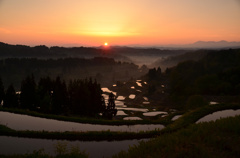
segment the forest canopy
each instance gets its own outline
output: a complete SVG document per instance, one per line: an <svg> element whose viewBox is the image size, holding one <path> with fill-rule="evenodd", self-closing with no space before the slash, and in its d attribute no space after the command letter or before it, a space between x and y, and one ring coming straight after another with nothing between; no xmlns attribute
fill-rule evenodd
<svg viewBox="0 0 240 158"><path fill-rule="evenodd" d="M40 78L39 82L36 83L33 75L26 77L21 83L21 91L16 92L12 84L5 90L0 79L0 97L3 107L12 108L18 108L25 109L47 113L60 114L74 114L84 116L96 116L105 110L105 104L102 103L102 93L100 85L95 81L91 79L79 80L71 80L68 84L58 76L56 79L51 79L50 77L46 77Z"/></svg>
<svg viewBox="0 0 240 158"><path fill-rule="evenodd" d="M198 61L188 61L180 63L175 67L170 69L168 73L170 82L170 93L172 96L185 98L194 95L222 96L233 96L240 95L240 49L228 49L230 50L209 51L207 55L202 59Z"/></svg>

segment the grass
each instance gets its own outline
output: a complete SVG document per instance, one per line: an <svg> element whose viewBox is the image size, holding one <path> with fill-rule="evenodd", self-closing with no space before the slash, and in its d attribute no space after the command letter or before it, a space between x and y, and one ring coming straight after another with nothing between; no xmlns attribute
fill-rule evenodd
<svg viewBox="0 0 240 158"><path fill-rule="evenodd" d="M129 148L127 152L123 151L112 157L115 158L122 158L135 157L142 158L149 157L147 158L156 157L169 157L174 158L183 157L188 158L196 157L194 158L211 157L225 158L232 157L239 157L240 153L240 145L239 147L240 139L240 116L218 120L215 122L195 124L190 125L186 128L183 128L175 132L170 133L166 133L158 137L147 142L142 142L138 145L133 146Z"/></svg>
<svg viewBox="0 0 240 158"><path fill-rule="evenodd" d="M88 156L88 155L85 151L81 151L79 147L80 146L71 146L69 150L68 151L67 144L68 143L62 143L58 142L54 147L56 156L51 156L45 153L44 149L36 150L38 151L33 151L32 153L24 154L5 155L0 155L1 158L87 158Z"/></svg>
<svg viewBox="0 0 240 158"><path fill-rule="evenodd" d="M240 109L240 105L238 104L219 104L215 105L209 105L196 109L192 111L187 112L181 117L172 123L169 124L166 128L161 131L163 133L173 132L178 130L182 128L184 128L194 123L200 119L201 118L205 116L214 112L229 109Z"/></svg>

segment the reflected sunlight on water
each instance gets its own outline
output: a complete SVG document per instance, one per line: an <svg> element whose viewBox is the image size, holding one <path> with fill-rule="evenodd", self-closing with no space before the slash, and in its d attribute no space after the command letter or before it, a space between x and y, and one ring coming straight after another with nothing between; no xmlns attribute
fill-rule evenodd
<svg viewBox="0 0 240 158"><path fill-rule="evenodd" d="M240 115L240 109L238 110L228 110L218 111L211 114L207 115L200 119L195 123L198 123L205 122L214 121L218 119L229 117L234 117L232 116Z"/></svg>
<svg viewBox="0 0 240 158"><path fill-rule="evenodd" d="M144 131L150 130L154 130L156 128L162 128L162 125L159 124L155 125L125 125L118 126L110 125L89 124L77 123L73 122L61 121L50 119L41 118L24 115L10 113L8 112L0 112L0 124L5 125L12 129L19 130L24 130L43 131L41 130L48 131L56 131L60 132L69 131L84 131L82 132L89 131L107 131L105 130L116 131L137 132L141 130ZM126 110L132 108L117 108Z"/></svg>

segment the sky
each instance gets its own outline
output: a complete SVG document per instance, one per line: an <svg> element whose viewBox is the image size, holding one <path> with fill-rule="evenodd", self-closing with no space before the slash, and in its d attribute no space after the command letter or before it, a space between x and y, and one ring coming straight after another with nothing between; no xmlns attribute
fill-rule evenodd
<svg viewBox="0 0 240 158"><path fill-rule="evenodd" d="M0 41L11 44L40 45L44 45L51 46L55 45L62 46L98 46L103 45L106 41L110 45L141 45L150 46L176 44L189 44L198 41L218 41L222 40L231 41L240 41L240 0L0 0Z"/></svg>

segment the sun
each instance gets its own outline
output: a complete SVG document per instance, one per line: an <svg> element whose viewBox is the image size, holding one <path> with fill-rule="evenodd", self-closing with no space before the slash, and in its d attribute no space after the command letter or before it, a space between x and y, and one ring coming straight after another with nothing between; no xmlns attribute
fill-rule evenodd
<svg viewBox="0 0 240 158"><path fill-rule="evenodd" d="M106 46L108 46L108 43L106 42L103 44Z"/></svg>

